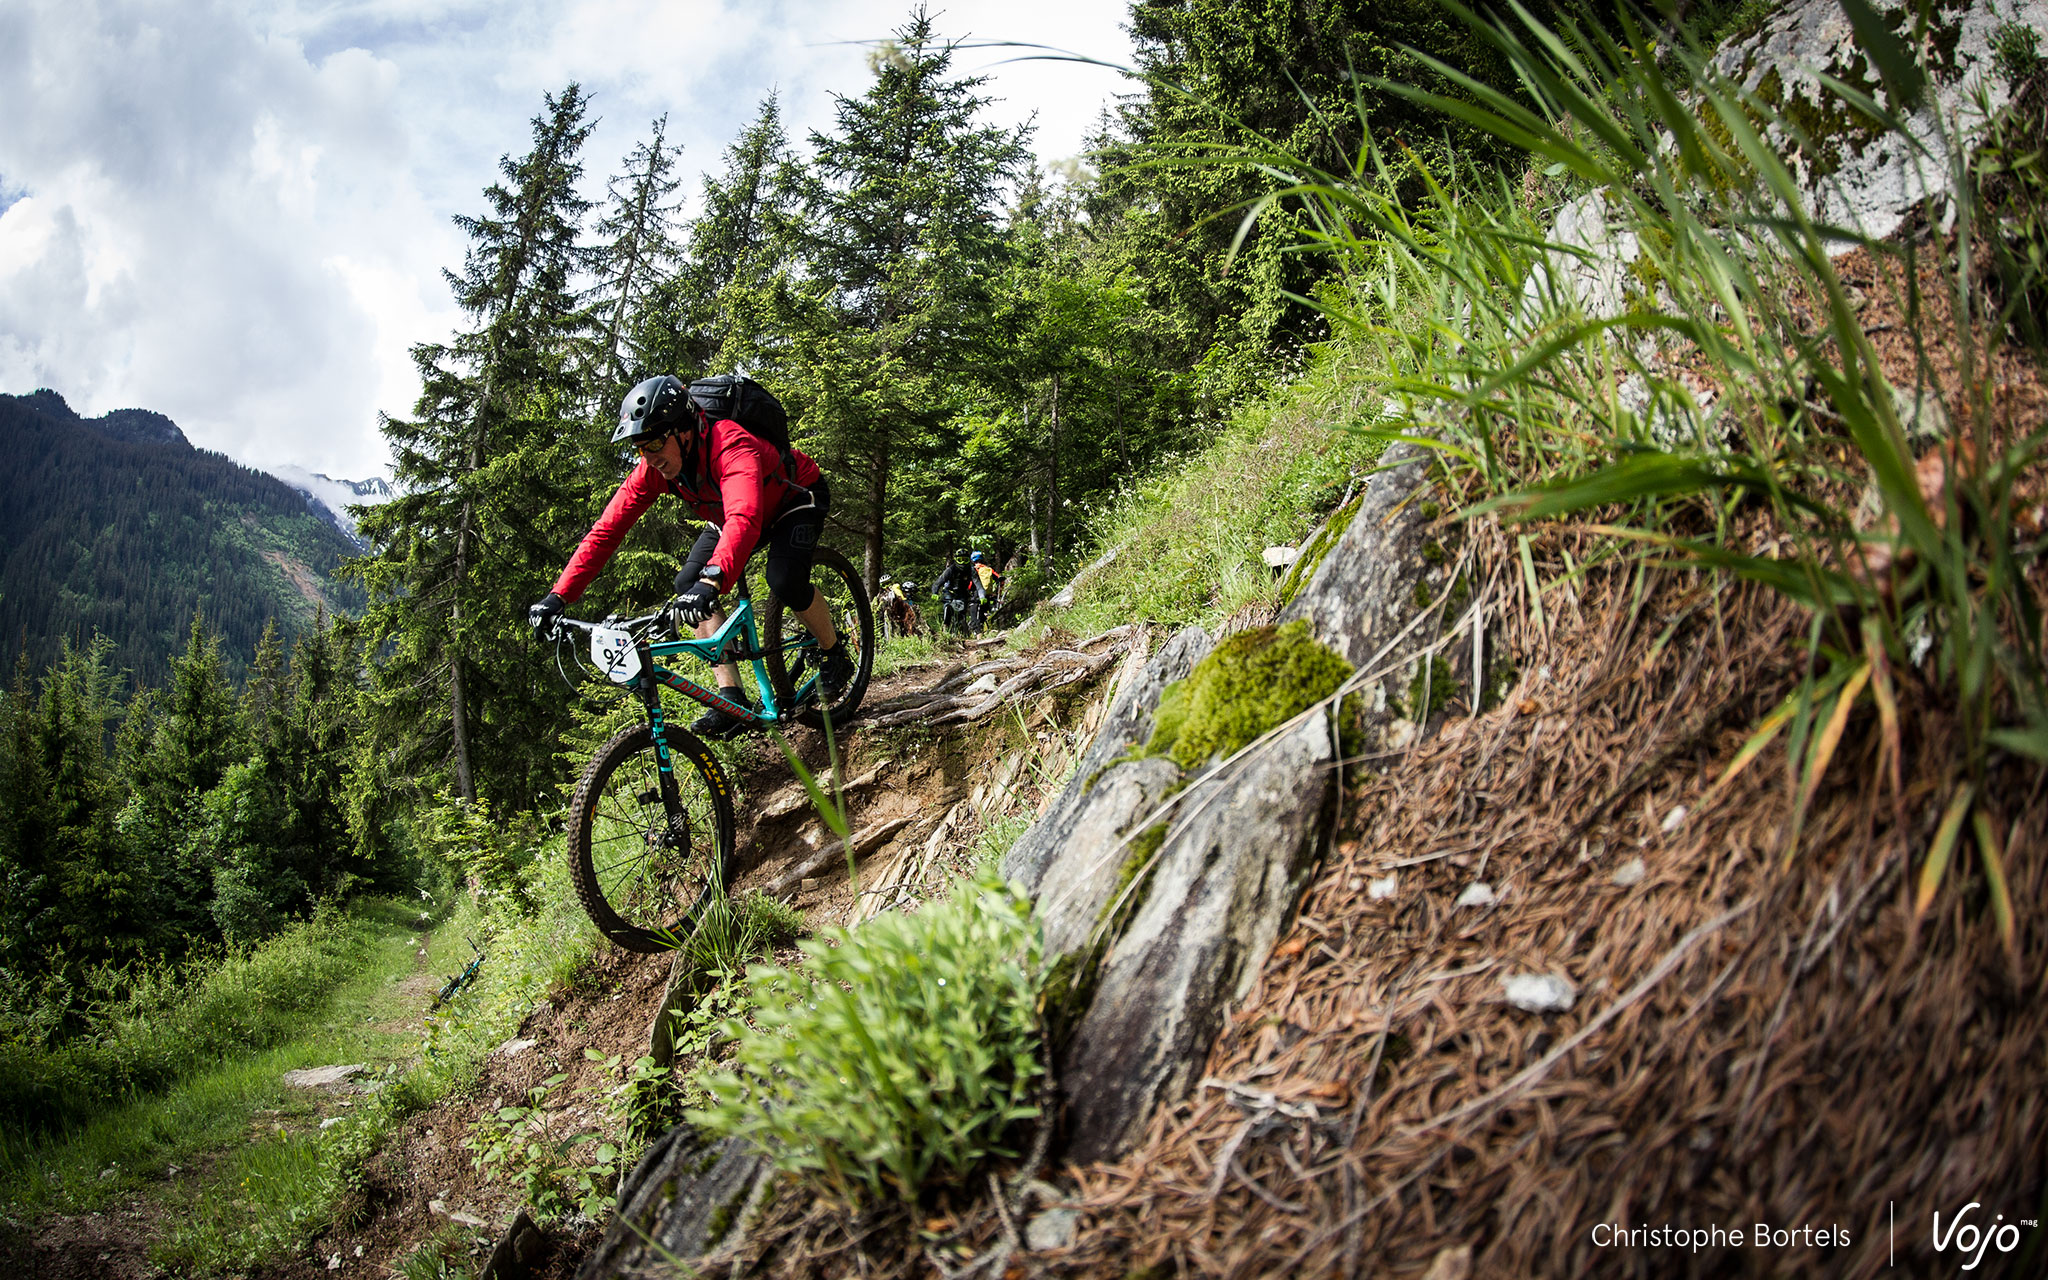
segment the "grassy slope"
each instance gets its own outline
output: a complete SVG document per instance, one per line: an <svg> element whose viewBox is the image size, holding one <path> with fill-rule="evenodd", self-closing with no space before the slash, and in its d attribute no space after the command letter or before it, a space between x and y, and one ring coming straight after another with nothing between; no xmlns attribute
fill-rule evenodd
<svg viewBox="0 0 2048 1280"><path fill-rule="evenodd" d="M1197 621L1209 625L1245 606L1271 604L1278 580L1260 557L1265 547L1298 544L1370 469L1382 446L1362 433L1379 414L1380 398L1360 379L1359 353L1341 339L1316 349L1302 374L1263 403L1245 405L1208 448L1135 485L1098 529L1098 545L1117 551L1115 560L1080 577L1072 610L1040 614L1041 621L1084 636L1135 619L1174 627Z"/></svg>

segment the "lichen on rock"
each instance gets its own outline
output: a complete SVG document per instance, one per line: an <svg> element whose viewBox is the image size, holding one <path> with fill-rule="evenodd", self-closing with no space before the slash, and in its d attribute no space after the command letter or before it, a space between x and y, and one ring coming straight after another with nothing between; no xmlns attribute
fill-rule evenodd
<svg viewBox="0 0 2048 1280"><path fill-rule="evenodd" d="M1154 732L1140 753L1144 757L1168 756L1185 769L1195 769L1215 758L1227 756L1335 692L1352 672L1351 664L1312 637L1305 620L1244 631L1219 643L1182 681L1164 690L1154 721Z"/></svg>

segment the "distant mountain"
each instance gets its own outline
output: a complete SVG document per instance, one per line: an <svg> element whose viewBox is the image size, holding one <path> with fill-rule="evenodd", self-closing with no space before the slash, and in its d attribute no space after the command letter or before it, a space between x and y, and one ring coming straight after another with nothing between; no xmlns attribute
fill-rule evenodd
<svg viewBox="0 0 2048 1280"><path fill-rule="evenodd" d="M377 505L392 498L392 489L387 481L376 477L366 480L335 479L291 464L272 468L270 473L288 484L302 496L314 511L338 530L360 549L368 549L357 535L355 520L349 511L349 507Z"/></svg>
<svg viewBox="0 0 2048 1280"><path fill-rule="evenodd" d="M25 396L0 395L0 663L9 674L23 652L37 670L55 661L64 637L81 641L100 631L115 642L114 661L148 685L164 684L170 657L182 649L194 607L202 607L237 669L249 660L266 621L274 617L288 636L309 625L318 611L359 613L362 590L337 578L337 569L359 548L285 481L192 446L169 417L133 408L82 420L54 390Z"/></svg>

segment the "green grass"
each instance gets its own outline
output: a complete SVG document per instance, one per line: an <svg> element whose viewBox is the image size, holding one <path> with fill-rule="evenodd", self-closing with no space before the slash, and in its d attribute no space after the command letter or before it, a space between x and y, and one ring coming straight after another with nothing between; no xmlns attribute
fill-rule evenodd
<svg viewBox="0 0 2048 1280"><path fill-rule="evenodd" d="M192 1166L204 1153L245 1139L255 1113L275 1110L278 1124L301 1120L313 1111L311 1099L282 1085L284 1071L359 1061L375 1069L404 1057L417 1046L417 1031L394 1033L379 1026L419 1013L417 994L402 991L400 984L416 971L414 942L425 937L418 915L403 903L373 904L352 918L359 935L361 968L302 1014L284 1042L192 1073L161 1093L120 1103L38 1143L11 1146L6 1153L0 1199L12 1212L85 1212L163 1177L169 1165ZM449 952L446 937L435 937L435 950ZM178 1022L179 1014L165 1014L166 1023Z"/></svg>
<svg viewBox="0 0 2048 1280"><path fill-rule="evenodd" d="M441 927L425 933L412 903L374 903L347 917L359 940L352 971L304 1007L278 1042L188 1073L162 1092L117 1104L40 1141L11 1143L0 1166L0 1204L12 1217L87 1212L141 1195L168 1199L170 1229L154 1244L152 1261L179 1274L219 1275L289 1251L331 1224L356 1185L362 1164L401 1120L474 1079L481 1062L549 993L571 985L599 942L577 904L557 842L523 872L530 915L504 907L486 914L465 898ZM323 1100L282 1085L286 1070L354 1062L368 1065L371 1092ZM469 962L473 935L489 954L472 985L430 1016L432 992ZM343 1120L320 1129L322 1110ZM432 985L406 982L424 971Z"/></svg>
<svg viewBox="0 0 2048 1280"><path fill-rule="evenodd" d="M872 679L879 680L902 671L943 662L949 652L946 643L936 638L927 630L924 634L913 636L892 636L879 640L872 668Z"/></svg>
<svg viewBox="0 0 2048 1280"><path fill-rule="evenodd" d="M1206 450L1125 491L1090 535L1097 545L1118 552L1113 562L1080 578L1071 610L1040 610L1019 634L1020 644L1048 624L1084 636L1134 620L1169 626L1214 622L1247 604L1274 602L1277 581L1260 554L1268 545L1298 545L1369 471L1385 445L1366 431L1379 421L1383 395L1361 377L1357 348L1342 341L1318 347L1301 376L1264 403L1248 406Z"/></svg>
<svg viewBox="0 0 2048 1280"><path fill-rule="evenodd" d="M262 1051L302 1034L379 941L406 927L401 918L409 912L416 932L420 911L402 903L369 901L348 912L327 910L246 952L233 953L207 970L169 978L158 976L137 982L125 1000L98 1011L87 1031L52 1046L22 1037L0 1045L0 1100L9 1116L8 1138L0 1144L0 1170L11 1170L37 1132L65 1132L97 1122L109 1110L213 1070L217 1063L251 1051Z"/></svg>

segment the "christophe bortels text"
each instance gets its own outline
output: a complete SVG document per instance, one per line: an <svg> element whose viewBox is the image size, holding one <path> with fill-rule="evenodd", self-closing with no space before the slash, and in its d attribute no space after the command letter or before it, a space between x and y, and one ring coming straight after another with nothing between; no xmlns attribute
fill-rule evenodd
<svg viewBox="0 0 2048 1280"><path fill-rule="evenodd" d="M1724 1228L1719 1225L1693 1228L1668 1226L1630 1227L1603 1222L1592 1227L1592 1242L1596 1247L1663 1248L1698 1250L1748 1247L1846 1247L1852 1243L1850 1232L1839 1224L1822 1227L1805 1226L1778 1228L1760 1222L1749 1227Z"/></svg>

